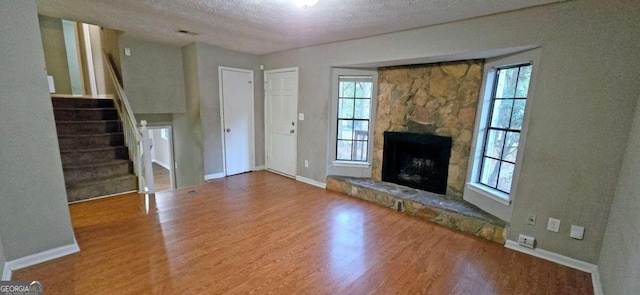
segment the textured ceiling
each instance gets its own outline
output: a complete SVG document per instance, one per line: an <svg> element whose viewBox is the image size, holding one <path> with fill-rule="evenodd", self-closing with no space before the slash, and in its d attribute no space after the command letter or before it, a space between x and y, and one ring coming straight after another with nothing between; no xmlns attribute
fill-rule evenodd
<svg viewBox="0 0 640 295"><path fill-rule="evenodd" d="M309 8L303 8L293 4L293 0L38 0L38 9L41 14L94 24L127 32L133 36L182 46L194 42L202 42L237 51L259 55L296 48L370 36L459 20L562 1L558 0L381 0L320 0L318 4ZM176 33L179 28L199 33L194 36Z"/></svg>

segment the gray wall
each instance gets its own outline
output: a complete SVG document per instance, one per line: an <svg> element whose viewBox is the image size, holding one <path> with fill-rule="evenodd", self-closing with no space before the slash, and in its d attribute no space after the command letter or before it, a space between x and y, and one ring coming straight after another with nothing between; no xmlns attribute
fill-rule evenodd
<svg viewBox="0 0 640 295"><path fill-rule="evenodd" d="M44 49L47 75L53 75L56 89L56 93L67 94L72 94L70 76L67 58L66 48L62 23L62 19L40 15L38 16L42 42Z"/></svg>
<svg viewBox="0 0 640 295"><path fill-rule="evenodd" d="M100 42L103 50L112 55L114 60L117 72L121 73L120 51L118 43L118 39L122 32L116 30L105 28L101 28L100 33ZM109 94L115 93L115 87L108 72L106 65L104 65L105 71L105 92ZM107 62L105 59L103 62Z"/></svg>
<svg viewBox="0 0 640 295"><path fill-rule="evenodd" d="M55 248L75 243L71 225L51 101L48 90L45 68L44 54L42 46L35 1L13 0L0 1L0 27L13 29L0 31L0 93L0 175L0 234L2 238L3 250L6 260L12 260Z"/></svg>
<svg viewBox="0 0 640 295"><path fill-rule="evenodd" d="M174 138L174 147L176 166L176 183L178 187L182 187L200 184L204 182L204 176L202 126L200 116L200 98L198 76L197 48L195 44L191 44L182 48L182 53L184 69L184 80L186 93L186 113L173 114Z"/></svg>
<svg viewBox="0 0 640 295"><path fill-rule="evenodd" d="M259 61L257 56L236 52L210 45L198 43L197 48L198 76L198 90L200 101L200 115L202 120L204 165L205 175L223 172L223 162L220 107L219 82L218 66L222 66L254 70L254 98L256 157L256 166L264 165L264 121L263 76L259 66Z"/></svg>
<svg viewBox="0 0 640 295"><path fill-rule="evenodd" d="M2 240L0 236L0 278L2 278L4 274L4 268L6 260L4 254L3 246L2 245Z"/></svg>
<svg viewBox="0 0 640 295"><path fill-rule="evenodd" d="M598 265L605 294L636 294L640 288L640 239L640 182L637 177L640 173L640 124L640 99L636 108L634 121L623 163L608 221Z"/></svg>
<svg viewBox="0 0 640 295"><path fill-rule="evenodd" d="M125 33L119 37L120 57L124 88L131 105L132 110L136 113L182 113L186 112L185 99L185 90L181 48L174 46L131 38ZM124 56L124 47L131 48L131 56Z"/></svg>
<svg viewBox="0 0 640 295"><path fill-rule="evenodd" d="M300 70L300 91L299 112L305 113L305 121L299 122L298 153L298 174L324 183L326 174L328 123L327 119L330 99L330 67L388 61L455 55L463 56L500 49L525 46L542 46L536 91L531 108L531 116L518 187L514 199L509 239L515 240L519 233L536 236L540 248L592 263L597 262L607 217L615 187L640 82L637 78L640 23L636 21L640 2L623 0L607 1L607 6L596 0L566 2L373 37L287 51L264 56L260 60L270 69L298 66ZM585 239L580 241L569 238L570 224L584 225L586 229ZM550 216L562 219L560 233L545 231L546 221ZM537 226L526 226L527 213L538 214ZM303 164L305 159L310 160L311 166L306 169Z"/></svg>

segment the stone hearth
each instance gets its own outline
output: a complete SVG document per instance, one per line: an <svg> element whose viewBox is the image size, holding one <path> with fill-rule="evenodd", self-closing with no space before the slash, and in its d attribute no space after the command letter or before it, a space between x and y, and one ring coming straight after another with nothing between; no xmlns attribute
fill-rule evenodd
<svg viewBox="0 0 640 295"><path fill-rule="evenodd" d="M505 230L507 223L483 211L477 207L461 199L455 197L436 194L386 182L369 179L329 175L326 182L327 189L345 194L390 208L394 205L395 199L404 201L405 209L404 213L460 231L503 244L505 240Z"/></svg>

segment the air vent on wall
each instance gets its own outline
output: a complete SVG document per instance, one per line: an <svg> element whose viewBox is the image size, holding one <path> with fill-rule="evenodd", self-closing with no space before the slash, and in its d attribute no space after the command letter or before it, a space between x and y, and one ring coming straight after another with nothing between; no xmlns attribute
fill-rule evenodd
<svg viewBox="0 0 640 295"><path fill-rule="evenodd" d="M183 34L192 35L198 35L198 33L182 29L180 29L176 32Z"/></svg>

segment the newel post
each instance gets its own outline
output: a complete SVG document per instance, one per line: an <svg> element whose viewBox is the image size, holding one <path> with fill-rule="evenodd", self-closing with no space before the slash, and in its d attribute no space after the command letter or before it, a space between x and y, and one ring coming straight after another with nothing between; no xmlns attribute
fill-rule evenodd
<svg viewBox="0 0 640 295"><path fill-rule="evenodd" d="M151 152L151 141L149 135L147 126L146 128L147 122L146 120L141 120L141 126L140 131L142 134L142 149L141 158L143 170L142 174L144 178L147 193L155 193L152 165Z"/></svg>

